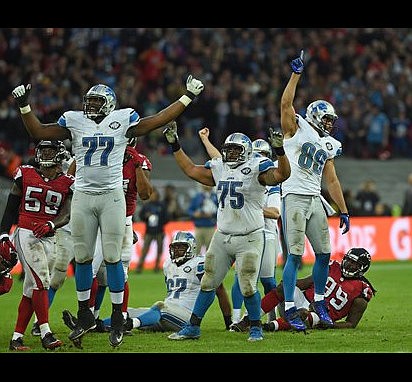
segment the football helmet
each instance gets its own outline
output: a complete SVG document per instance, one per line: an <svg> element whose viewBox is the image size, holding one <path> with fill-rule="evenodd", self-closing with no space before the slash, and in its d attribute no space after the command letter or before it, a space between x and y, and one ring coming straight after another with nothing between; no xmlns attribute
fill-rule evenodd
<svg viewBox="0 0 412 382"><path fill-rule="evenodd" d="M235 167L240 164L246 162L250 157L252 153L252 143L249 137L242 133L237 132L229 135L225 140L223 145L221 149L222 158L223 162L227 163L231 168Z"/></svg>
<svg viewBox="0 0 412 382"><path fill-rule="evenodd" d="M39 164L40 166L49 167L61 164L64 159L70 158L70 155L67 151L65 146L62 141L55 141L57 140L50 141L46 140L42 140L36 145L35 152L35 162Z"/></svg>
<svg viewBox="0 0 412 382"><path fill-rule="evenodd" d="M367 250L363 248L352 248L345 254L342 260L341 265L341 269L342 273L345 278L359 278L363 276L368 270L370 266L371 262L371 256Z"/></svg>
<svg viewBox="0 0 412 382"><path fill-rule="evenodd" d="M86 94L83 98L83 111L87 118L94 119L98 117L104 117L110 114L116 107L117 99L115 92L111 88L107 86L102 84L98 84L89 89Z"/></svg>
<svg viewBox="0 0 412 382"><path fill-rule="evenodd" d="M332 133L334 125L338 117L333 106L328 102L324 100L317 100L308 105L305 119L319 131L324 135L329 135Z"/></svg>
<svg viewBox="0 0 412 382"><path fill-rule="evenodd" d="M195 256L196 252L196 240L194 236L191 232L187 231L178 231L175 235L172 241L169 246L169 251L170 257L172 262L179 266L183 264Z"/></svg>
<svg viewBox="0 0 412 382"><path fill-rule="evenodd" d="M257 139L252 142L252 151L255 152L260 153L268 157L268 158L272 158L272 149L269 143L266 141L262 139Z"/></svg>

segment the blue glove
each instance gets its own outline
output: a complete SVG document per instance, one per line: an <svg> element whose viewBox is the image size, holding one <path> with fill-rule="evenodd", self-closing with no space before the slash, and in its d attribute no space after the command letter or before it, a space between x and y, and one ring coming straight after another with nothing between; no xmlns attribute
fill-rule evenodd
<svg viewBox="0 0 412 382"><path fill-rule="evenodd" d="M340 216L340 221L339 228L342 228L344 225L345 227L343 231L342 234L344 234L348 232L350 228L350 224L349 215L348 213L341 213Z"/></svg>
<svg viewBox="0 0 412 382"><path fill-rule="evenodd" d="M299 57L291 61L291 67L294 73L296 74L300 74L303 72L304 66L303 57L304 59L304 52L302 49Z"/></svg>

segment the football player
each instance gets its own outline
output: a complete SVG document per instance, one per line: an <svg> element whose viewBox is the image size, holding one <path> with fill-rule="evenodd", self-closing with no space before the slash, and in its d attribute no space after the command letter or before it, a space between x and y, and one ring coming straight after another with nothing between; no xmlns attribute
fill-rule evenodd
<svg viewBox="0 0 412 382"><path fill-rule="evenodd" d="M290 174L289 161L284 154L282 134L271 131L270 143L278 156L279 165L276 169L271 159L252 155L252 142L244 133L233 133L226 138L221 150L221 157L214 157L204 165L195 165L180 146L177 133L177 126L174 121L165 128L164 134L172 149L177 164L188 177L203 184L216 187L219 204L217 215L217 227L205 256L205 274L202 279L201 286L190 320L179 332L171 334L168 338L174 340L196 339L200 337L200 324L206 312L214 300L217 288L221 283L235 261L237 265L240 288L252 323L248 341L259 341L263 339L260 317L260 295L257 285L264 246L264 225L263 208L266 185L275 185L285 180Z"/></svg>
<svg viewBox="0 0 412 382"><path fill-rule="evenodd" d="M46 349L54 349L61 346L62 342L54 337L49 325L49 316L48 291L50 284L50 270L55 259L55 248L54 233L56 229L67 224L70 218L70 203L72 196L72 186L74 182L74 177L63 173L60 165L63 159L67 155L65 145L60 141L42 141L38 143L35 150L35 158L38 168L28 165L22 165L17 168L14 176L14 180L0 226L1 238L8 238L14 219L18 215L17 227L13 233L14 243L24 271L23 294L18 309L18 314L14 332L8 349L20 351L29 350L23 343L23 335L34 312L37 317L40 329L42 346Z"/></svg>
<svg viewBox="0 0 412 382"><path fill-rule="evenodd" d="M94 315L89 308L90 296L93 279L92 262L98 229L102 230L103 256L106 264L112 308L112 329L109 336L109 344L114 347L120 346L123 341L123 319L122 308L124 292L124 273L121 261L121 250L124 234L124 220L126 213L126 204L124 196L122 180L122 162L128 138L145 135L178 117L185 109L204 89L203 83L189 75L186 82L186 93L170 105L157 113L143 118L132 108L116 109L117 99L115 92L108 85L100 84L92 86L83 97L83 110L65 112L56 123L43 124L32 111L28 99L32 84L18 86L11 92L19 107L22 120L29 135L35 139L69 139L72 144L72 151L76 159L76 186L74 191L71 215L71 230L74 246L76 269L75 276L78 304L78 325L69 335L69 340L76 341L96 326Z"/></svg>
<svg viewBox="0 0 412 382"><path fill-rule="evenodd" d="M174 236L169 246L169 256L164 263L163 268L167 294L164 301L158 301L149 308L128 308L128 316L125 326L126 331L135 328L158 332L171 331L179 331L190 318L197 295L200 289L200 282L204 272L204 256L200 254L196 256L196 240L193 234L188 231L178 231ZM111 324L110 317L103 320L106 326L110 327Z"/></svg>

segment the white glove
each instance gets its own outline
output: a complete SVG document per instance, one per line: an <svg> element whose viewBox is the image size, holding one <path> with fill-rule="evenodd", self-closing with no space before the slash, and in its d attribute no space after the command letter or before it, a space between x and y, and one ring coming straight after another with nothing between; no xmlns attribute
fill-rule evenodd
<svg viewBox="0 0 412 382"><path fill-rule="evenodd" d="M186 85L187 91L192 94L188 94L188 96L192 99L193 99L197 96L203 91L204 87L203 83L199 80L195 79L192 75L189 75L186 82Z"/></svg>
<svg viewBox="0 0 412 382"><path fill-rule="evenodd" d="M174 121L172 121L165 125L165 130L164 128L163 133L165 137L169 144L174 144L172 143L178 142L177 125L178 124Z"/></svg>

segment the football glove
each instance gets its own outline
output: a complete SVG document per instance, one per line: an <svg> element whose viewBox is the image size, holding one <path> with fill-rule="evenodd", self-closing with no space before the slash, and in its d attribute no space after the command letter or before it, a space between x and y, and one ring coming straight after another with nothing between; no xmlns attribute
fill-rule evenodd
<svg viewBox="0 0 412 382"><path fill-rule="evenodd" d="M199 80L195 79L192 75L189 75L186 82L186 86L187 90L186 95L193 100L196 96L197 96L203 91L204 87L203 83Z"/></svg>
<svg viewBox="0 0 412 382"><path fill-rule="evenodd" d="M163 133L165 137L169 144L171 144L171 145L177 142L178 142L177 125L177 124L174 120L166 125L165 126L165 130L164 128Z"/></svg>
<svg viewBox="0 0 412 382"><path fill-rule="evenodd" d="M339 228L344 228L342 232L342 234L344 234L348 232L350 228L350 224L349 215L348 213L341 213L340 216L340 221Z"/></svg>
<svg viewBox="0 0 412 382"><path fill-rule="evenodd" d="M2 273L10 271L18 262L17 253L16 249L14 245L10 240L9 234L2 234L0 237L0 270Z"/></svg>
<svg viewBox="0 0 412 382"><path fill-rule="evenodd" d="M269 136L268 140L272 148L276 149L277 148L283 147L283 140L284 138L282 133L278 131L276 131L272 128L269 128Z"/></svg>
<svg viewBox="0 0 412 382"><path fill-rule="evenodd" d="M29 104L28 99L31 89L31 84L27 84L26 86L24 85L20 85L15 88L12 92L12 94L17 103L20 108L22 108L28 105Z"/></svg>
<svg viewBox="0 0 412 382"><path fill-rule="evenodd" d="M303 60L304 56L304 52L305 51L301 50L300 56L297 58L291 61L291 67L293 72L297 74L301 74L303 72L304 68L304 64Z"/></svg>
<svg viewBox="0 0 412 382"><path fill-rule="evenodd" d="M5 273L1 275L0 276L0 295L4 294L9 292L11 288L13 283L13 279L10 273Z"/></svg>
<svg viewBox="0 0 412 382"><path fill-rule="evenodd" d="M45 236L52 236L54 233L55 224L51 221L47 221L46 223L42 224L38 224L34 227L33 232L34 236L38 238L41 238Z"/></svg>

